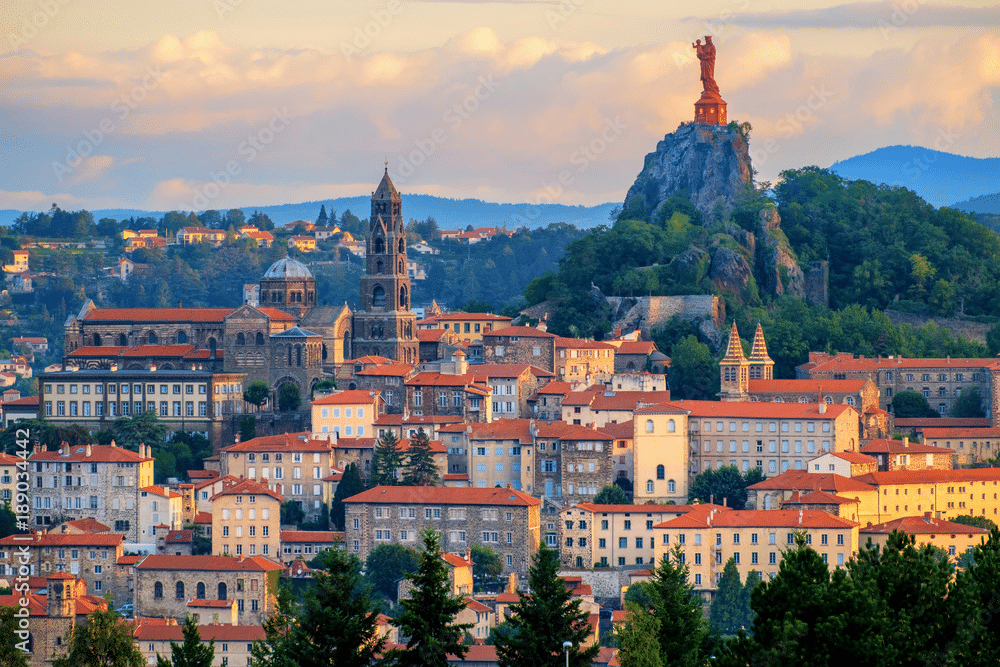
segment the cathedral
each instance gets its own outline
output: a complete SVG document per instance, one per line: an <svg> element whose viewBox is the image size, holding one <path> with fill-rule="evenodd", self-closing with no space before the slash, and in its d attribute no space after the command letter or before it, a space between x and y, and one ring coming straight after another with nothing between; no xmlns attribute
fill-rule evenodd
<svg viewBox="0 0 1000 667"><path fill-rule="evenodd" d="M366 273L360 280L360 309L353 313L348 306L332 307L319 305L315 279L306 265L288 256L270 265L259 282L259 307L246 304L236 308L99 308L89 299L77 315L68 317L64 331L64 366L85 369L193 369L246 374L245 384L262 379L276 392L284 383L295 383L305 395L323 376L332 376L335 366L364 355L382 356L406 363L417 363L419 347L415 315L410 308L411 286L406 270L407 249L400 197L386 172L372 195L366 253Z"/></svg>

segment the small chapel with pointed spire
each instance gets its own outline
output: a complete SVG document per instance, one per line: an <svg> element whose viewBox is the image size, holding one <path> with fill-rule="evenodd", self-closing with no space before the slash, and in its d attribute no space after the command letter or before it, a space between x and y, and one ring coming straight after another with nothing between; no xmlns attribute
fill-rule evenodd
<svg viewBox="0 0 1000 667"><path fill-rule="evenodd" d="M768 354L762 326L757 324L749 358L745 356L737 327L734 321L732 326L726 353L720 364L721 390L719 396L722 401L750 401L749 384L751 379L768 380L773 379L773 361Z"/></svg>

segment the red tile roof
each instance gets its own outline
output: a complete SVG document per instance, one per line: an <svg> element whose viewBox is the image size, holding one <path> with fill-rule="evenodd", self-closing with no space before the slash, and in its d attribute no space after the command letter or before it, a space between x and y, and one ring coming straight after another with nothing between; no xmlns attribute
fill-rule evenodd
<svg viewBox="0 0 1000 667"><path fill-rule="evenodd" d="M836 371L841 372L848 371L871 372L879 370L937 368L956 368L960 369L979 368L996 369L1000 368L1000 361L994 358L906 358L902 357L890 358L850 358L842 354L831 359L818 362L811 370L816 371Z"/></svg>
<svg viewBox="0 0 1000 667"><path fill-rule="evenodd" d="M187 602L187 607L198 608L225 608L232 607L235 601L236 600L220 600L198 599L192 599Z"/></svg>
<svg viewBox="0 0 1000 667"><path fill-rule="evenodd" d="M4 409L8 409L12 407L32 407L37 408L39 404L39 396L31 396L0 403L0 407Z"/></svg>
<svg viewBox="0 0 1000 667"><path fill-rule="evenodd" d="M871 381L867 379L847 379L843 380L827 379L777 379L773 380L751 379L749 383L749 393L791 393L816 395L821 392L825 394L836 393L857 393L861 391L866 383Z"/></svg>
<svg viewBox="0 0 1000 667"><path fill-rule="evenodd" d="M474 385L478 379L470 373L463 375L446 374L435 372L422 372L404 382L408 386L467 386ZM488 386L481 384L479 385L489 390Z"/></svg>
<svg viewBox="0 0 1000 667"><path fill-rule="evenodd" d="M117 446L107 445L91 445L91 453L88 457L86 453L87 446L71 447L69 456L62 456L59 451L36 451L30 455L29 460L34 461L66 461L104 463L117 462L137 462L150 461L154 459L141 457L138 453Z"/></svg>
<svg viewBox="0 0 1000 667"><path fill-rule="evenodd" d="M450 553L445 553L442 557L445 562L454 567L472 567L474 564L470 561L459 555Z"/></svg>
<svg viewBox="0 0 1000 667"><path fill-rule="evenodd" d="M98 534L110 532L110 527L103 524L92 518L83 518L74 520L68 521L64 525L72 527L84 533Z"/></svg>
<svg viewBox="0 0 1000 667"><path fill-rule="evenodd" d="M831 455L837 458L847 461L852 464L877 464L877 459L862 453L850 451L846 451L842 452L830 452Z"/></svg>
<svg viewBox="0 0 1000 667"><path fill-rule="evenodd" d="M881 486L886 485L891 485L925 483L936 483L990 481L1000 482L1000 468L978 468L976 469L935 470L892 471L866 473L853 479L870 484Z"/></svg>
<svg viewBox="0 0 1000 667"><path fill-rule="evenodd" d="M87 313L83 319L89 322L119 322L126 323L149 322L213 322L222 323L225 316L232 312L233 308L97 308Z"/></svg>
<svg viewBox="0 0 1000 667"><path fill-rule="evenodd" d="M863 454L883 453L892 454L933 454L950 456L954 453L947 448L925 445L920 443L910 442L905 447L902 441L891 439L874 439L860 449Z"/></svg>
<svg viewBox="0 0 1000 667"><path fill-rule="evenodd" d="M129 357L181 357L195 349L195 345L138 345L122 351L120 356Z"/></svg>
<svg viewBox="0 0 1000 667"><path fill-rule="evenodd" d="M69 357L105 357L118 356L124 351L130 348L126 346L82 346L67 355Z"/></svg>
<svg viewBox="0 0 1000 667"><path fill-rule="evenodd" d="M651 341L623 341L618 347L617 354L628 355L642 355L647 356L653 353L657 349L655 343Z"/></svg>
<svg viewBox="0 0 1000 667"><path fill-rule="evenodd" d="M177 498L182 497L180 494L164 487L155 485L149 485L141 489L142 491L164 497L171 498Z"/></svg>
<svg viewBox="0 0 1000 667"><path fill-rule="evenodd" d="M221 451L226 453L241 452L319 452L330 451L332 444L327 440L313 440L309 432L302 433L282 434L267 436L261 436L223 448Z"/></svg>
<svg viewBox="0 0 1000 667"><path fill-rule="evenodd" d="M531 327L517 326L513 326L489 332L483 332L483 338L491 337L507 337L511 336L520 337L527 337L550 338L554 339L559 337L554 334Z"/></svg>
<svg viewBox="0 0 1000 667"><path fill-rule="evenodd" d="M165 543L171 544L172 543L191 543L194 539L194 531L189 529L184 530L172 530L168 532L165 538Z"/></svg>
<svg viewBox="0 0 1000 667"><path fill-rule="evenodd" d="M975 535L986 537L990 532L982 528L929 517L910 516L912 517L904 517L891 521L859 528L859 534L889 534L895 530L899 530L911 534L963 534L971 537Z"/></svg>
<svg viewBox="0 0 1000 667"><path fill-rule="evenodd" d="M252 625L211 624L198 626L198 631L202 641L216 640L216 646L221 642L248 642L263 641L266 637L262 626ZM135 630L134 636L137 641L170 641L179 643L183 641L183 628L179 625L142 625Z"/></svg>
<svg viewBox="0 0 1000 667"><path fill-rule="evenodd" d="M344 390L313 400L311 405L349 405L362 404L369 405L377 400L377 398L381 392L377 391L357 390Z"/></svg>
<svg viewBox="0 0 1000 667"><path fill-rule="evenodd" d="M690 418L747 418L770 419L835 419L846 411L855 409L850 406L842 404L826 404L824 414L819 414L819 405L815 403L740 402L684 400L670 404L673 408L690 412ZM636 412L656 414L661 405Z"/></svg>
<svg viewBox="0 0 1000 667"><path fill-rule="evenodd" d="M283 566L260 556L241 557L202 555L194 555L190 556L178 555L151 554L142 559L136 566L139 570L184 570L265 572L283 569Z"/></svg>
<svg viewBox="0 0 1000 667"><path fill-rule="evenodd" d="M403 364L382 364L356 372L355 376L386 376L403 377L414 371L414 366Z"/></svg>
<svg viewBox="0 0 1000 667"><path fill-rule="evenodd" d="M469 313L458 311L447 312L429 316L420 322L449 321L503 321L508 322L512 321L512 317L497 315L490 313Z"/></svg>
<svg viewBox="0 0 1000 667"><path fill-rule="evenodd" d="M481 380L485 378L516 378L527 372L536 377L543 378L554 378L555 374L544 370L529 364L480 364L468 366L468 373Z"/></svg>
<svg viewBox="0 0 1000 667"><path fill-rule="evenodd" d="M226 488L213 496L211 500L224 496L238 496L245 495L258 496L269 496L280 502L283 501L283 497L278 493L270 489L266 486L258 482L251 479L246 479Z"/></svg>
<svg viewBox="0 0 1000 667"><path fill-rule="evenodd" d="M265 314L271 321L288 321L292 322L297 321L295 317L277 308L260 306L256 309Z"/></svg>
<svg viewBox="0 0 1000 667"><path fill-rule="evenodd" d="M337 440L334 446L335 449L345 449L358 448L365 449L374 448L376 440L373 438L350 438L342 437Z"/></svg>
<svg viewBox="0 0 1000 667"><path fill-rule="evenodd" d="M790 470L752 485L746 488L757 490L820 490L831 491L835 493L858 491L873 491L874 489L865 479L870 473L860 477L852 478L834 474L822 474L796 470Z"/></svg>
<svg viewBox="0 0 1000 667"><path fill-rule="evenodd" d="M783 504L856 504L860 502L858 499L840 496L820 490L816 490L801 495L795 496L789 500L781 502Z"/></svg>
<svg viewBox="0 0 1000 667"><path fill-rule="evenodd" d="M932 428L936 427L941 428L975 428L980 427L985 428L991 425L989 418L950 418L943 417L939 418L896 418L894 421L896 426L908 428Z"/></svg>
<svg viewBox="0 0 1000 667"><path fill-rule="evenodd" d="M531 443L533 439L530 431L531 419L499 419L489 423L481 422L468 424L469 434L469 440L518 440L523 443Z"/></svg>
<svg viewBox="0 0 1000 667"><path fill-rule="evenodd" d="M629 421L618 423L607 423L605 426L597 427L597 430L605 434L609 437L616 440L632 440L634 435L634 419Z"/></svg>
<svg viewBox="0 0 1000 667"><path fill-rule="evenodd" d="M470 597L465 597L464 600L468 609L480 613L492 614L493 610L492 608Z"/></svg>
<svg viewBox="0 0 1000 667"><path fill-rule="evenodd" d="M212 513L203 511L198 511L195 516L193 523L198 525L202 525L206 524L211 525L212 521Z"/></svg>
<svg viewBox="0 0 1000 667"><path fill-rule="evenodd" d="M820 510L742 510L710 511L703 510L690 512L682 516L657 524L655 528L675 529L681 528L728 527L774 527L819 528L851 528L859 524Z"/></svg>
<svg viewBox="0 0 1000 667"><path fill-rule="evenodd" d="M573 390L573 383L562 381L553 381L538 389L536 393L538 394L557 395L563 395L571 393Z"/></svg>
<svg viewBox="0 0 1000 667"><path fill-rule="evenodd" d="M123 544L124 535L117 533L89 533L71 534L53 533L39 534L35 533L30 543L24 540L25 535L13 535L0 539L0 545L57 546L81 546L104 547L115 547Z"/></svg>
<svg viewBox="0 0 1000 667"><path fill-rule="evenodd" d="M391 503L433 503L453 505L471 505L536 506L542 504L540 500L516 490L507 488L439 487L379 486L343 500L349 503L363 502L368 503L380 502Z"/></svg>
<svg viewBox="0 0 1000 667"><path fill-rule="evenodd" d="M983 439L994 438L1000 438L1000 428L933 428L925 427L922 432L924 440L944 438L979 438Z"/></svg>
<svg viewBox="0 0 1000 667"><path fill-rule="evenodd" d="M705 508L723 510L727 510L725 506L710 503L677 505L663 504L629 504L621 505L607 504L579 503L574 506L594 513L622 514L626 513L635 514L662 512L674 513L679 516L694 510L700 510Z"/></svg>
<svg viewBox="0 0 1000 667"><path fill-rule="evenodd" d="M437 342L452 331L441 328L433 328L431 329L419 329L416 331L418 342ZM420 320L424 322L428 320Z"/></svg>
<svg viewBox="0 0 1000 667"><path fill-rule="evenodd" d="M561 440L583 440L606 441L611 439L609 436L597 430L585 427L580 425L568 424L564 422L536 422L536 433L539 438L557 438Z"/></svg>
<svg viewBox="0 0 1000 667"><path fill-rule="evenodd" d="M581 339L557 337L556 342L556 348L586 349L599 349L616 350L615 346L611 345L607 343ZM499 330L502 332L508 330Z"/></svg>

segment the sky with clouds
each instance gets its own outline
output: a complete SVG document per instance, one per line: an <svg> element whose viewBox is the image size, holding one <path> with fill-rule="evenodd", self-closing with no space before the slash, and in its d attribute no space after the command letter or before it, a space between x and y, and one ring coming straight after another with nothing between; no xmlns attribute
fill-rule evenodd
<svg viewBox="0 0 1000 667"><path fill-rule="evenodd" d="M752 155L760 180L776 180L781 170L814 164L822 166L887 145L910 144L976 157L1000 157L1000 8L994 0L945 3L915 0L839 4L817 0L709 0L695 4L652 0L350 0L169 0L3 0L0 33L0 209L91 208L196 209L277 204L370 194L386 161L399 191L502 202L547 201L588 205L621 200L656 142L691 117L702 87L691 42L710 33L719 49L716 74L731 120L752 123Z"/></svg>

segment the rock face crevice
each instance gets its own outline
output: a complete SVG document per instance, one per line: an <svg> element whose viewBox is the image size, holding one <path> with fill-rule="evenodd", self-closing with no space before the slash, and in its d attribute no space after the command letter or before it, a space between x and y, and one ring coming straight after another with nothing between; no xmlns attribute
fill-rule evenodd
<svg viewBox="0 0 1000 667"><path fill-rule="evenodd" d="M743 132L733 124L726 126L713 126L685 123L658 143L656 151L646 156L643 169L626 195L624 209L642 208L649 213L648 220L654 221L666 201L675 194L685 191L706 222L713 220L713 214L728 215L736 206L738 196L752 185L752 170L748 144Z"/></svg>

